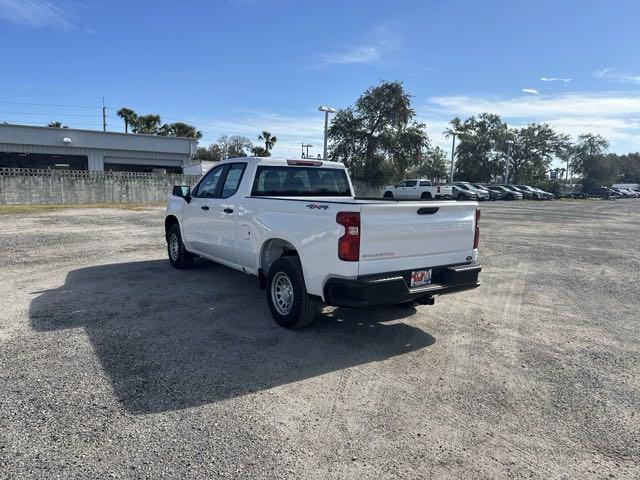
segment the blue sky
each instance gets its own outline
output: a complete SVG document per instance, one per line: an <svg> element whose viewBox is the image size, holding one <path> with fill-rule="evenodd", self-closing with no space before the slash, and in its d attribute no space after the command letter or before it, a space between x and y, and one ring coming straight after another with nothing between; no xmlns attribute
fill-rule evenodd
<svg viewBox="0 0 640 480"><path fill-rule="evenodd" d="M142 113L160 113L165 121L187 120L204 132L203 144L214 141L221 134L240 134L255 139L266 128L279 138L274 154L298 154L300 141L322 145L322 114L316 110L321 103L340 108L350 105L365 88L382 80L401 80L414 96L414 106L435 144L451 148L442 133L451 118L490 110L501 115L512 127L545 120L561 131L574 135L584 132L600 133L610 140L613 152L640 151L640 1L539 0L535 2L505 1L359 1L229 0L190 2L147 1L0 0L0 42L3 46L0 80L0 122L40 124L56 119L78 128L101 128L100 106L103 95L109 108L109 130L123 130L114 112L123 105Z"/></svg>

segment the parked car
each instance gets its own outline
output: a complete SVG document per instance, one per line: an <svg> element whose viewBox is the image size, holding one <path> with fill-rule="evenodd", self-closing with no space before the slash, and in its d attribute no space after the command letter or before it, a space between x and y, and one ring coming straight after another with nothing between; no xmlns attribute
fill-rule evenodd
<svg viewBox="0 0 640 480"><path fill-rule="evenodd" d="M480 184L474 183L469 184L471 185L479 190L486 191L489 195L490 200L494 201L495 200L499 200L503 197L502 196L501 192L492 190Z"/></svg>
<svg viewBox="0 0 640 480"><path fill-rule="evenodd" d="M471 183L467 182L454 182L454 185L458 187L463 190L476 194L478 201L490 200L490 194L488 191L484 190L474 187Z"/></svg>
<svg viewBox="0 0 640 480"><path fill-rule="evenodd" d="M585 199L589 197L589 194L585 192L572 192L566 195L566 196L573 199Z"/></svg>
<svg viewBox="0 0 640 480"><path fill-rule="evenodd" d="M621 197L618 193L611 189L606 187L599 187L591 189L587 194L592 197L597 197L605 199L612 199L614 200Z"/></svg>
<svg viewBox="0 0 640 480"><path fill-rule="evenodd" d="M499 192L504 200L523 200L523 194L516 190L509 189L502 185L486 185L490 190Z"/></svg>
<svg viewBox="0 0 640 480"><path fill-rule="evenodd" d="M197 255L257 277L261 287L266 289L267 304L276 322L286 328L302 327L312 322L323 303L335 306L348 307L415 302L433 304L435 296L476 288L481 267L477 264L480 212L476 204L434 203L383 199L361 200L354 198L353 187L343 164L330 161L245 157L220 161L193 187L176 185L169 197L164 222L169 261L176 269L189 267Z"/></svg>
<svg viewBox="0 0 640 480"><path fill-rule="evenodd" d="M455 185L455 183L452 187L452 198L456 200L477 201L479 197L473 191L463 189L460 185Z"/></svg>
<svg viewBox="0 0 640 480"><path fill-rule="evenodd" d="M519 188L514 185L508 184L510 185L502 185L509 190L519 193L521 193L524 199L529 200L534 199L532 192L525 190Z"/></svg>
<svg viewBox="0 0 640 480"><path fill-rule="evenodd" d="M440 200L452 198L452 191L451 186L443 185L433 185L431 181L427 179L410 179L402 181L395 185L386 186L383 193L383 197L387 198L406 199L435 199Z"/></svg>
<svg viewBox="0 0 640 480"><path fill-rule="evenodd" d="M515 185L519 190L523 190L528 192L532 195L533 199L540 200L548 200L556 198L552 193L543 191L543 190L533 187L525 185Z"/></svg>
<svg viewBox="0 0 640 480"><path fill-rule="evenodd" d="M636 192L630 189L621 187L611 187L612 190L621 195L621 197L628 198L638 198L638 192Z"/></svg>

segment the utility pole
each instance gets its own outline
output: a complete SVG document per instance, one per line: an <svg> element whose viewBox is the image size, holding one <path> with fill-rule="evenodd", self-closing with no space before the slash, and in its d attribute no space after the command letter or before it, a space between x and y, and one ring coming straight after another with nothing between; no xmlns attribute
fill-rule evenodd
<svg viewBox="0 0 640 480"><path fill-rule="evenodd" d="M102 97L102 117L103 131L106 132L106 125L107 127L106 120L106 107L104 101L104 97Z"/></svg>
<svg viewBox="0 0 640 480"><path fill-rule="evenodd" d="M310 144L306 144L303 142L301 142L302 152L302 158L309 158L309 147L313 147L315 145ZM305 148L306 150L306 157L305 154Z"/></svg>

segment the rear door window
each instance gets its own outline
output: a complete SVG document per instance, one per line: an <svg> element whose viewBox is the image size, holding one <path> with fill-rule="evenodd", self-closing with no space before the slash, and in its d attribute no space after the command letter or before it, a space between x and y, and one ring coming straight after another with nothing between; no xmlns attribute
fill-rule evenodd
<svg viewBox="0 0 640 480"><path fill-rule="evenodd" d="M240 184L247 163L235 163L231 164L227 172L225 180L222 188L222 192L221 197L226 199L236 193Z"/></svg>
<svg viewBox="0 0 640 480"><path fill-rule="evenodd" d="M330 197L351 197L351 191L345 170L335 168L299 167L290 167L268 166L259 166L253 183L252 196L289 197L321 196Z"/></svg>
<svg viewBox="0 0 640 480"><path fill-rule="evenodd" d="M417 181L405 181L406 185L404 186L411 187L415 187L417 185Z"/></svg>
<svg viewBox="0 0 640 480"><path fill-rule="evenodd" d="M343 169L330 168L279 166L258 166L252 190L252 196L341 196L350 197L351 193L346 173Z"/></svg>

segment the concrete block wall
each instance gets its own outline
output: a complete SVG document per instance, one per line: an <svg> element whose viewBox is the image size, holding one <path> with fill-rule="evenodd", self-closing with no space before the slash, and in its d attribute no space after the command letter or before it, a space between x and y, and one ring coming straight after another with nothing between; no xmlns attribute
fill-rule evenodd
<svg viewBox="0 0 640 480"><path fill-rule="evenodd" d="M0 169L0 204L10 205L23 204L78 204L101 203L164 203L174 185L194 185L199 179L200 175L155 174L128 172L97 172L23 169Z"/></svg>

